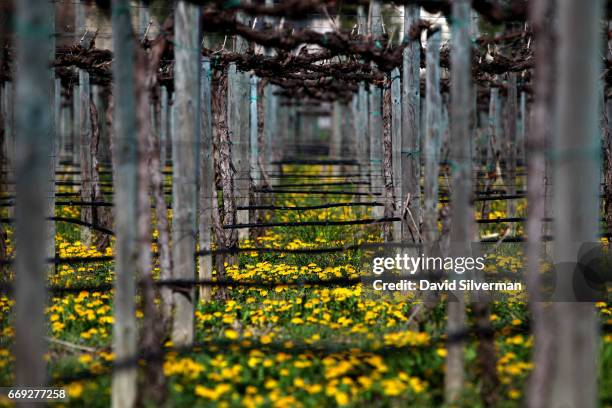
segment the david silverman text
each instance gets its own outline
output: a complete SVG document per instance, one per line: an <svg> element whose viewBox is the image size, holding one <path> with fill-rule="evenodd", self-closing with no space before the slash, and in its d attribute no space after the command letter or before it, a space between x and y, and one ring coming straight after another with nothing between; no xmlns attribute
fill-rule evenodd
<svg viewBox="0 0 612 408"><path fill-rule="evenodd" d="M408 280L400 280L396 282L385 282L382 280L374 280L372 284L375 291L409 291L420 290L443 291L453 291L457 290L468 291L476 291L480 290L489 291L522 291L522 282L482 282L469 279L459 279L457 280L446 280L439 282L431 282L427 280L418 280L418 286L416 281Z"/></svg>

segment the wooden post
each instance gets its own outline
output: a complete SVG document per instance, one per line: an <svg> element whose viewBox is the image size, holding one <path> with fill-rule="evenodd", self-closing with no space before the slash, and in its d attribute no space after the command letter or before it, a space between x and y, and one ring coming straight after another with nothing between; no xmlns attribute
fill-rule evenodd
<svg viewBox="0 0 612 408"><path fill-rule="evenodd" d="M200 169L199 238L199 245L201 250L210 249L212 244L211 233L212 224L213 194L215 187L214 177L213 156L212 114L211 109L212 100L211 89L211 83L212 73L210 61L209 57L202 57L201 85L201 108L202 112L201 125L201 136L202 140L200 154ZM212 279L212 255L207 255L199 257L199 278L202 280L208 280ZM200 296L201 300L206 301L211 299L211 288L203 285L200 289Z"/></svg>
<svg viewBox="0 0 612 408"><path fill-rule="evenodd" d="M82 115L80 86L75 84L72 89L72 98L73 108L72 119L74 122L74 127L72 135L72 169L74 170L76 164L80 162L81 156L81 121ZM80 44L81 39L86 30L85 23L85 6L81 0L77 0L74 4L74 45ZM79 84L81 83L80 72L79 74Z"/></svg>
<svg viewBox="0 0 612 408"><path fill-rule="evenodd" d="M533 354L534 369L531 374L526 394L526 407L537 408L547 406L551 389L551 381L553 368L552 343L554 337L553 328L557 325L552 320L551 308L544 304L540 295L542 253L544 248L542 241L546 203L546 156L547 144L552 135L553 101L554 84L553 77L554 45L556 41L556 31L553 14L556 4L554 0L535 0L529 4L529 20L534 36L534 97L532 123L526 136L527 182L527 215L526 230L528 241L526 249L527 267L527 284L529 299L529 305L533 318L534 347Z"/></svg>
<svg viewBox="0 0 612 408"><path fill-rule="evenodd" d="M49 101L52 111L52 118L49 135L51 139L49 152L48 175L47 181L48 185L47 189L50 198L46 201L47 205L46 214L50 217L55 216L55 165L57 158L57 143L58 139L57 135L59 127L59 111L61 104L61 80L55 76L55 69L51 68L49 72L50 90ZM55 2L48 8L49 12L48 19L51 25L51 29L49 49L49 60L54 62L56 52L55 29ZM56 227L54 221L46 221L47 245L47 249L46 254L47 258L55 258L55 239ZM55 271L55 265L50 265L48 269L50 273Z"/></svg>
<svg viewBox="0 0 612 408"><path fill-rule="evenodd" d="M63 139L64 135L62 127L62 116L63 112L62 99L62 90L61 79L55 77L55 73L53 69L53 79L52 77L54 95L53 100L54 118L54 128L55 132L54 145L54 154L55 156L54 161L59 162L59 159L62 155L62 147L64 143ZM55 58L54 51L52 57Z"/></svg>
<svg viewBox="0 0 612 408"><path fill-rule="evenodd" d="M254 187L258 188L260 184L260 181L258 165L259 152L258 139L258 117L257 113L258 93L258 78L253 74L250 79L250 100L249 143L250 147L249 152L250 177ZM251 220L251 222L255 222L255 220Z"/></svg>
<svg viewBox="0 0 612 408"><path fill-rule="evenodd" d="M61 114L60 126L61 142L60 153L59 155L60 161L69 161L71 157L69 148L71 137L72 128L71 125L71 108L72 107L68 106L69 99L65 99L62 101Z"/></svg>
<svg viewBox="0 0 612 408"><path fill-rule="evenodd" d="M15 94L15 86L14 82L8 81L4 83L3 106L3 110L2 115L4 119L4 144L6 155L6 169L5 180L15 179L15 159L16 155L15 124L15 112L14 108ZM15 216L15 206L13 206L8 208L8 216L12 218Z"/></svg>
<svg viewBox="0 0 612 408"><path fill-rule="evenodd" d="M383 189L383 178L382 161L383 157L382 144L382 90L376 85L370 84L369 88L370 92L369 99L369 125L370 147L370 162L369 171L372 176L371 188L374 193L382 193ZM380 1L376 0L370 1L370 33L374 41L379 41L382 36L382 13ZM373 210L374 217L378 217L382 216L382 207L374 207ZM383 47L379 43L378 46Z"/></svg>
<svg viewBox="0 0 612 408"><path fill-rule="evenodd" d="M251 75L250 81L249 130L249 176L252 188L249 189L249 200L252 206L260 203L261 193L254 191L261 187L261 179L258 165L261 153L259 150L258 102L258 79L255 75ZM258 221L257 212L253 210L248 210L248 218L250 223L255 223ZM256 237L256 230L251 230L251 237Z"/></svg>
<svg viewBox="0 0 612 408"><path fill-rule="evenodd" d="M336 159L341 158L341 149L343 126L342 124L343 108L341 101L335 100L332 105L332 127L330 136L329 149L329 154L330 158Z"/></svg>
<svg viewBox="0 0 612 408"><path fill-rule="evenodd" d="M356 105L355 120L356 140L358 152L359 172L363 174L366 180L370 181L371 188L370 172L371 168L369 158L369 147L368 131L369 125L368 96L365 83L361 82L358 86L357 100ZM357 33L363 35L367 33L367 19L365 15L364 8L360 5L357 9ZM359 191L363 193L367 192L369 186L362 186ZM359 195L358 199L365 198Z"/></svg>
<svg viewBox="0 0 612 408"><path fill-rule="evenodd" d="M116 249L115 272L116 270L114 309L115 324L113 332L113 346L117 361L133 358L137 350L137 330L135 314L135 304L136 290L135 281L138 264L137 223L137 188L138 184L137 163L137 134L133 70L134 41L130 20L129 2L125 0L113 0L112 5L113 44L114 48L113 74L114 80L114 160L116 167L114 181L115 201ZM134 366L115 371L112 380L112 406L116 408L131 407L135 406L136 396L137 371Z"/></svg>
<svg viewBox="0 0 612 408"><path fill-rule="evenodd" d="M423 145L424 149L424 198L423 221L423 239L426 245L426 250L432 246L438 237L438 213L437 209L438 199L438 183L440 148L442 130L441 125L441 105L439 59L440 39L441 35L440 30L428 33L426 56L426 96L425 128Z"/></svg>
<svg viewBox="0 0 612 408"><path fill-rule="evenodd" d="M555 295L557 301L552 305L555 323L551 357L556 367L549 373L552 383L549 401L545 402L544 406L569 406L594 407L598 405L597 381L598 377L598 319L594 304L577 296L577 282L586 281L585 277L576 276L575 269L578 261L591 260L586 251L595 245L599 246L600 200L601 142L598 121L598 99L599 81L602 74L600 58L602 2L598 0L587 2L560 0L557 4L559 16L557 59L555 134L551 159L555 187L553 204L555 240L553 246L553 259L557 267Z"/></svg>
<svg viewBox="0 0 612 408"><path fill-rule="evenodd" d="M449 93L443 93L441 98L442 100L441 123L442 131L441 154L441 163L445 163L445 170L443 175L446 181L447 181L446 185L447 189L451 189L450 188L448 177L448 173L446 170L446 165L449 161L450 147L450 125L448 105L449 103Z"/></svg>
<svg viewBox="0 0 612 408"><path fill-rule="evenodd" d="M296 107L292 105L288 107L288 120L289 124L288 129L287 139L284 146L289 146L292 144L297 144L299 140L299 135L297 131L298 127L299 119L299 115L297 114Z"/></svg>
<svg viewBox="0 0 612 408"><path fill-rule="evenodd" d="M236 206L248 206L250 190L249 138L250 82L249 73L238 71L235 63L230 63L228 79L228 124L230 132L230 139L232 143L233 163L236 170L235 176ZM239 36L235 36L235 52L245 52L248 45L245 39ZM238 210L236 222L240 224L249 222L249 210ZM239 229L238 234L239 239L246 239L249 235L249 229ZM237 19L243 23L247 20L243 14L239 13Z"/></svg>
<svg viewBox="0 0 612 408"><path fill-rule="evenodd" d="M350 103L346 101L343 101L343 110L344 114L342 119L343 127L341 146L341 153L343 157L354 158L356 157L357 151L355 144L355 134L352 130L354 127L355 117L350 107ZM355 166L346 166L347 169L351 169L355 170Z"/></svg>
<svg viewBox="0 0 612 408"><path fill-rule="evenodd" d="M399 68L395 68L390 75L391 87L390 91L391 95L391 133L392 141L391 145L392 151L392 173L394 204L394 213L401 208L401 193L403 181L401 177L401 163L402 121L401 78ZM393 222L393 240L398 242L401 238L401 222Z"/></svg>
<svg viewBox="0 0 612 408"><path fill-rule="evenodd" d="M16 111L16 152L15 161L16 215L15 236L17 249L15 267L16 288L15 293L15 353L16 387L39 387L46 384L45 341L46 330L44 309L47 305L46 280L47 265L45 261L47 250L46 224L45 220L49 206L49 155L53 142L49 132L52 128L51 85L49 78L49 57L51 46L50 3L44 0L25 0L16 3L16 81L15 106L20 107Z"/></svg>
<svg viewBox="0 0 612 408"><path fill-rule="evenodd" d="M484 190L487 192L491 189L497 178L498 174L498 159L499 153L500 126L501 120L499 88L493 86L490 90L490 99L489 103L487 147L486 172L487 177ZM481 218L486 218L488 213L489 203L483 200L481 210Z"/></svg>
<svg viewBox="0 0 612 408"><path fill-rule="evenodd" d="M384 189L383 193L384 197L384 217L392 217L395 209L394 196L393 171L392 158L393 154L392 145L392 102L390 76L386 74L383 90L382 107L383 137L383 171ZM393 241L393 226L388 223L383 224L384 237L386 241Z"/></svg>
<svg viewBox="0 0 612 408"><path fill-rule="evenodd" d="M525 90L520 92L519 106L519 110L517 124L517 160L525 165L526 161L525 154L525 141L527 129L527 117L526 94Z"/></svg>
<svg viewBox="0 0 612 408"><path fill-rule="evenodd" d="M151 21L149 7L147 2L140 0L138 6L139 11L138 16L139 21L138 24L138 30L137 35L142 38L147 38L147 32L149 25L150 19Z"/></svg>
<svg viewBox="0 0 612 408"><path fill-rule="evenodd" d="M79 105L80 113L79 126L80 148L80 154L81 196L82 201L93 201L92 195L91 148L91 134L92 126L90 112L90 101L91 93L89 72L79 68ZM93 220L93 207L87 206L81 207L81 219L86 222L91 223ZM82 243L87 246L91 244L91 230L87 227L82 227L80 233Z"/></svg>
<svg viewBox="0 0 612 408"><path fill-rule="evenodd" d="M92 99L98 111L98 120L96 124L98 126L100 134L99 145L99 151L98 155L100 162L105 164L110 163L111 159L110 144L110 132L108 128L107 122L105 119L108 108L108 100L107 93L104 87L100 85L92 85ZM94 167L91 171L95 171Z"/></svg>
<svg viewBox="0 0 612 408"><path fill-rule="evenodd" d="M166 133L168 129L167 117L168 113L167 98L168 100L167 89L161 86L162 99L159 105L155 107L155 120L154 124L156 128L150 135L150 145L153 146L150 160L151 176L151 181L155 205L156 221L156 225L158 232L158 238L160 278L165 280L172 279L172 255L170 245L170 230L164 191L164 177L163 173L165 160L162 160L165 156ZM168 332L171 326L172 314L172 290L168 287L160 288L162 324L161 325L164 333Z"/></svg>
<svg viewBox="0 0 612 408"><path fill-rule="evenodd" d="M159 135L160 139L159 143L160 145L159 154L160 152L160 160L161 166L162 172L166 165L167 151L167 147L169 136L170 122L169 118L170 114L169 99L168 90L166 86L161 86L161 94L160 131Z"/></svg>
<svg viewBox="0 0 612 408"><path fill-rule="evenodd" d="M10 179L12 174L12 170L14 166L15 150L14 123L14 112L13 108L14 96L14 87L12 82L8 81L3 84L2 105L2 114L4 122L4 145L2 146L5 150L5 155L7 167L6 171L7 171L6 175L7 179Z"/></svg>
<svg viewBox="0 0 612 408"><path fill-rule="evenodd" d="M471 72L471 44L468 24L454 24L452 28L451 71L451 157L453 172L453 188L451 194L451 256L455 257L470 256L472 243L475 237L475 226L471 202L473 192L472 187L472 165L470 143L470 126L472 99ZM447 347L445 382L445 399L451 403L456 401L462 391L464 379L464 344L460 341L451 343ZM447 333L451 334L463 331L465 324L465 305L462 291L458 291L454 294L456 299L449 299L448 308ZM457 0L452 3L452 13L453 21L466 22L470 20L471 4L470 0ZM459 278L457 274L452 273L452 279Z"/></svg>
<svg viewBox="0 0 612 408"><path fill-rule="evenodd" d="M72 115L73 124L72 135L72 160L71 158L72 169L75 169L80 160L81 130L81 99L80 101L81 94L79 84L73 85L72 100L73 104Z"/></svg>
<svg viewBox="0 0 612 408"><path fill-rule="evenodd" d="M497 164L499 149L500 130L501 116L501 108L500 103L499 88L493 86L490 90L489 115L489 129L488 160L489 172L494 171Z"/></svg>
<svg viewBox="0 0 612 408"><path fill-rule="evenodd" d="M265 86L264 93L264 114L263 143L260 147L264 155L262 162L264 164L262 171L266 171L265 165L269 164L273 156L278 156L278 153L283 149L278 149L273 146L274 126L273 128L274 121L273 117L275 114L276 103L272 85L269 84ZM272 154L272 150L274 150L276 154Z"/></svg>
<svg viewBox="0 0 612 408"><path fill-rule="evenodd" d="M400 211L402 211L404 202L410 194L409 209L412 217L408 214L402 220L401 241L419 242L419 223L421 211L420 199L421 195L420 182L420 160L421 156L420 131L421 110L420 105L420 38L410 38L410 28L420 19L420 5L406 5L404 13L404 40L407 44L403 51L402 86L402 131L401 154L401 174Z"/></svg>
<svg viewBox="0 0 612 408"><path fill-rule="evenodd" d="M506 115L506 130L504 152L505 150L505 169L504 173L505 177L506 190L509 195L515 195L517 182L516 179L517 143L517 112L518 108L517 91L517 74L511 71L508 75L508 88L507 101L505 113ZM512 218L516 216L516 200L507 200L507 216ZM516 224L512 224L511 229L514 233L516 229Z"/></svg>
<svg viewBox="0 0 612 408"><path fill-rule="evenodd" d="M272 160L280 160L284 150L290 144L278 143L274 143L274 137L277 130L278 123L277 119L280 115L278 97L274 94L278 87L268 84L264 90L264 130L263 141L259 149L262 154L261 166L262 179L267 179L267 167ZM275 52L270 48L265 48L265 55L269 56L273 56ZM266 6L274 6L274 0L265 0ZM265 21L271 25L275 22L273 18L268 17ZM283 134L286 129L282 129Z"/></svg>
<svg viewBox="0 0 612 408"><path fill-rule="evenodd" d="M200 8L185 1L180 1L175 12L175 74L174 81L176 114L172 144L173 170L173 210L172 241L174 279L192 280L197 276L194 257L196 234L197 170L200 126L199 117L199 68L200 64L199 39L199 24ZM174 316L172 339L175 345L187 345L193 341L194 331L194 305L193 300L195 291L191 290L177 290L173 292Z"/></svg>
<svg viewBox="0 0 612 408"><path fill-rule="evenodd" d="M77 0L74 4L74 8L75 12L74 16L75 20L74 25L74 45L78 44L81 38L85 31L86 27L85 11L83 1L81 0Z"/></svg>

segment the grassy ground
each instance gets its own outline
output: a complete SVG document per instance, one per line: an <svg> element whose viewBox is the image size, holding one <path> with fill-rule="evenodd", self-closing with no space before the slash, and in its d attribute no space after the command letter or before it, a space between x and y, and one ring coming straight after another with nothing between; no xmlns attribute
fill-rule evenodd
<svg viewBox="0 0 612 408"><path fill-rule="evenodd" d="M173 351L169 341L163 365L169 384L171 406L318 407L325 406L422 407L443 406L445 304L437 305L417 329L406 323L415 303L403 298L389 299L365 297L361 284L350 287L284 286L274 288L231 288L228 301L197 302L195 337L200 346L187 352ZM48 310L49 336L96 350L88 352L50 343L48 355L50 377L54 383L66 387L70 398L66 406L106 407L110 402L110 378L108 373L114 357L110 348L112 333L112 292L83 292L50 298ZM359 250L330 254L240 254L238 267L228 268L229 277L238 280L284 281L360 277L365 271L362 263L367 255ZM495 332L498 361L500 407L520 406L524 381L533 367L530 361L533 338L526 332L529 325L528 309L521 298L512 298L493 304L491 319ZM240 243L282 248L312 248L381 241L380 226L313 227L271 228L255 242ZM65 286L113 282L113 267L110 262L80 266L59 266L50 280L53 284ZM13 383L11 348L13 333L11 318L12 301L4 295L0 297L0 385L7 386ZM323 210L277 212L269 218L276 221L345 220L371 217L367 209L343 207ZM58 223L57 245L61 257L103 255L78 243L78 227ZM458 406L479 407L479 381L475 369L476 343L469 339L466 349L467 388ZM520 250L509 246L497 254L487 267L515 274L523 265ZM284 195L276 195L276 205L308 205L351 200L349 196ZM600 359L603 373L612 371L612 336L603 335ZM602 405L612 405L609 374L602 377L600 389ZM610 332L612 305L600 303L598 307L602 322ZM77 208L61 207L57 215L78 217ZM504 217L504 207L493 203L492 216ZM62 381L66 377L78 378L82 374L93 374L93 378ZM500 228L487 225L480 233L493 233ZM328 186L329 190L347 188Z"/></svg>

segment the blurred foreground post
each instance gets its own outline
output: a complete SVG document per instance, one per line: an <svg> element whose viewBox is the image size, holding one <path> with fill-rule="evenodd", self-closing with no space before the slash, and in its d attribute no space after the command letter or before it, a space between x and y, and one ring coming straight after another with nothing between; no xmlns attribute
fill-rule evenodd
<svg viewBox="0 0 612 408"><path fill-rule="evenodd" d="M471 0L457 0L452 3L452 16L454 23L452 27L451 69L450 140L450 158L452 171L453 185L451 196L451 257L471 256L471 247L475 234L474 216L471 205L472 193L472 167L470 141L470 125L472 101L471 70L471 45L470 38ZM447 402L457 401L463 389L464 375L464 343L460 341L449 343L447 351L445 379L445 398ZM448 309L447 333L449 337L464 330L465 324L465 299L462 290L449 295ZM451 280L459 277L455 273Z"/></svg>
<svg viewBox="0 0 612 408"><path fill-rule="evenodd" d="M598 341L597 317L593 303L582 297L579 290L589 284L584 276L578 275L577 263L587 257L588 245L599 242L601 145L598 107L599 83L601 74L600 59L602 1L598 0L579 2L568 0L559 0L559 21L557 57L558 74L556 85L556 96L555 135L551 157L554 183L554 224L555 238L553 250L556 273L556 302L553 306L556 333L552 342L553 351L551 357L555 365L549 373L551 382L550 400L543 405L554 407L566 406L595 407L597 403L597 387L598 367L597 363Z"/></svg>
<svg viewBox="0 0 612 408"><path fill-rule="evenodd" d="M553 113L553 64L549 63L554 59L554 26L552 22L553 0L535 0L530 4L529 19L534 35L534 97L531 124L525 140L527 166L527 215L526 230L528 241L526 249L527 267L527 284L529 299L529 305L533 321L534 344L533 357L534 369L530 376L526 398L526 406L530 408L539 408L543 406L550 392L550 373L552 369L550 353L552 352L551 343L554 336L552 328L556 325L552 322L551 307L540 300L540 269L543 251L542 238L544 225L542 220L545 216L545 203L546 147L552 133L551 124Z"/></svg>
<svg viewBox="0 0 612 408"><path fill-rule="evenodd" d="M199 113L199 90L200 44L199 23L200 11L198 7L181 0L177 6L175 14L175 57L176 61L174 78L176 119L172 143L173 165L173 209L172 242L174 279L194 280L196 270L194 254L196 246L196 222L197 186L200 130ZM174 291L173 295L174 311L174 320L172 334L172 340L177 346L190 344L193 340L194 332L194 289L181 288Z"/></svg>
<svg viewBox="0 0 612 408"><path fill-rule="evenodd" d="M45 0L24 0L16 3L16 27L17 77L15 105L19 107L16 111L16 153L15 170L16 192L16 254L15 273L16 277L15 310L16 331L15 336L15 352L16 386L43 386L46 382L46 365L43 357L45 350L45 340L46 272L45 258L47 253L47 242L45 217L49 216L47 200L52 199L48 181L50 159L49 154L52 150L52 128L51 89L49 61L51 42L50 3Z"/></svg>
<svg viewBox="0 0 612 408"><path fill-rule="evenodd" d="M138 185L137 162L137 134L134 85L134 41L130 19L129 2L125 0L112 0L112 15L114 58L113 68L114 86L113 90L114 100L114 152L116 167L114 182L116 241L114 317L115 323L113 330L113 346L117 361L122 361L133 357L137 351L137 331L135 313L135 304L136 292L135 281L138 264L138 247L137 243L138 219L137 189ZM112 404L113 408L134 407L136 398L137 371L135 365L114 371L112 382Z"/></svg>

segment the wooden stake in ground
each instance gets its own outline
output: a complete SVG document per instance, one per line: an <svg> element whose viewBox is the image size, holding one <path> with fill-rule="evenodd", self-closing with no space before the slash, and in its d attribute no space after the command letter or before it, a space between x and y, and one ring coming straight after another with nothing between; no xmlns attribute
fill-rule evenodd
<svg viewBox="0 0 612 408"><path fill-rule="evenodd" d="M475 228L471 203L472 195L472 166L470 142L470 125L472 101L471 70L471 46L468 20L470 20L471 6L470 0L459 0L452 3L452 18L457 24L452 24L451 73L451 101L450 105L451 125L451 152L450 157L452 170L453 184L451 195L451 256L456 257L470 256L472 243L475 237ZM447 346L445 381L445 399L450 403L457 400L462 390L465 377L464 372L464 342L454 342ZM447 330L448 336L463 331L465 324L465 308L463 292L458 292L449 296ZM457 274L451 272L454 278L458 278Z"/></svg>
<svg viewBox="0 0 612 408"><path fill-rule="evenodd" d="M533 356L534 368L529 380L526 396L526 406L530 408L543 407L548 400L551 388L550 376L553 366L551 345L554 335L551 308L541 301L541 286L540 270L544 246L542 245L543 221L545 214L545 195L546 153L547 141L551 139L552 130L551 123L553 116L553 72L551 63L554 59L554 26L552 16L554 0L535 0L530 4L529 19L534 35L534 54L535 60L533 118L526 140L527 170L527 215L526 230L528 241L526 249L527 267L527 284L534 337L534 347Z"/></svg>
<svg viewBox="0 0 612 408"><path fill-rule="evenodd" d="M92 193L91 154L91 133L92 127L90 109L90 103L91 93L89 72L79 68L79 108L80 115L79 122L80 154L81 196L82 201L93 201ZM81 219L86 222L92 223L93 219L93 207L87 206L81 207ZM81 242L85 245L91 245L91 229L87 227L81 227Z"/></svg>
<svg viewBox="0 0 612 408"><path fill-rule="evenodd" d="M366 88L366 83L359 83L358 90L356 97L356 109L354 116L357 150L357 156L359 163L359 173L363 173L367 180L370 174L371 167L369 159L369 122L368 99L368 94ZM358 6L357 11L357 34L364 35L367 31L367 21L363 6ZM362 193L367 192L369 186L365 185L358 190ZM361 199L365 196L358 196L357 199ZM371 179L370 184L371 187Z"/></svg>
<svg viewBox="0 0 612 408"><path fill-rule="evenodd" d="M406 5L404 17L404 38L408 45L403 51L402 86L402 128L401 151L401 173L400 196L402 205L410 193L411 200L408 208L417 225L411 222L410 215L402 220L401 241L417 242L419 233L417 229L421 214L420 198L421 194L420 183L420 112L420 38L411 38L410 28L420 19L420 7L416 5Z"/></svg>
<svg viewBox="0 0 612 408"><path fill-rule="evenodd" d="M211 237L212 227L213 190L215 189L213 159L213 147L211 99L211 81L212 75L210 59L207 57L202 57L202 63L201 80L200 85L201 109L202 113L201 124L200 175L199 210L199 246L201 250L210 248L212 243ZM199 258L199 278L202 280L212 279L212 255L206 255ZM202 286L200 289L200 296L201 300L206 301L211 299L211 287Z"/></svg>
<svg viewBox="0 0 612 408"><path fill-rule="evenodd" d="M228 125L230 133L230 139L233 144L232 153L232 158L236 173L235 184L236 193L235 197L237 206L248 206L251 183L250 179L249 148L249 129L250 91L250 73L239 71L235 63L231 63L228 73ZM244 53L248 46L246 40L239 36L235 37L235 52ZM249 223L249 210L238 210L237 215L237 223ZM240 240L249 237L249 229L239 229L238 234ZM246 22L246 18L241 12L237 17L239 21Z"/></svg>
<svg viewBox="0 0 612 408"><path fill-rule="evenodd" d="M437 209L438 199L438 181L441 135L441 105L439 64L440 30L436 30L428 33L426 61L427 70L426 77L426 114L423 146L425 155L424 162L424 202L423 225L423 239L427 245L432 245L436 240L438 233L438 213Z"/></svg>
<svg viewBox="0 0 612 408"><path fill-rule="evenodd" d="M199 159L199 134L200 130L199 113L199 69L200 65L199 38L199 24L200 8L180 0L175 13L175 56L176 60L174 81L175 85L175 112L176 116L174 133L172 143L173 165L173 212L172 241L174 278L190 280L195 279L196 219L197 185L198 170L196 165ZM193 341L194 331L194 289L180 289L173 292L174 316L172 339L175 345L187 345Z"/></svg>
<svg viewBox="0 0 612 408"><path fill-rule="evenodd" d="M505 113L506 131L504 147L505 157L505 163L504 176L507 194L512 195L516 195L516 181L517 151L518 147L517 140L517 119L518 115L517 74L513 72L508 73L507 94L507 101ZM507 200L507 216L511 218L516 217L516 200ZM512 235L516 229L516 225L514 223L511 227Z"/></svg>
<svg viewBox="0 0 612 408"><path fill-rule="evenodd" d="M16 3L16 49L17 57L15 106L20 107L16 111L16 138L17 148L15 166L16 198L16 224L15 228L16 248L15 277L16 281L15 304L15 387L38 387L46 383L46 364L43 357L46 348L45 341L46 273L48 269L45 260L48 245L45 231L49 194L49 153L52 149L53 140L50 134L52 128L51 91L49 60L51 40L50 3L44 0L24 0Z"/></svg>
<svg viewBox="0 0 612 408"><path fill-rule="evenodd" d="M401 185L403 181L401 177L401 151L402 111L401 88L401 78L399 68L392 70L390 75L391 111L392 165L393 195L394 199L394 212L401 207ZM393 222L393 240L398 242L401 238L401 222Z"/></svg>
<svg viewBox="0 0 612 408"><path fill-rule="evenodd" d="M551 383L550 399L543 404L551 407L568 406L597 407L598 349L598 320L594 305L576 293L585 277L577 276L574 265L579 261L593 261L587 251L599 243L600 201L601 142L598 121L598 97L599 83L602 73L600 60L602 2L598 0L583 2L561 0L557 3L559 8L559 21L557 57L558 74L556 84L556 94L555 135L550 156L553 170L554 190L554 226L555 236L553 256L556 267L556 284L555 293L557 302L552 305L555 324L551 358L555 365L549 374Z"/></svg>
<svg viewBox="0 0 612 408"><path fill-rule="evenodd" d="M374 84L370 84L369 107L369 125L370 147L370 153L369 172L372 178L371 183L372 192L377 193L382 193L384 188L383 179L383 167L382 126L382 89L378 86ZM369 28L370 34L375 41L380 41L382 34L382 11L380 1L373 0L370 2L369 21ZM373 207L374 217L378 217L382 215L382 211L381 207Z"/></svg>
<svg viewBox="0 0 612 408"><path fill-rule="evenodd" d="M139 263L138 274L141 285L141 308L144 314L140 333L140 349L145 353L151 355L158 355L162 352L163 342L165 338L164 327L161 323L161 313L156 305L157 293L153 280L153 263L150 240L152 232L151 223L151 211L150 207L151 199L150 181L152 148L151 139L152 130L151 121L151 99L148 85L149 57L143 49L137 49L135 59L135 86L138 135L138 223ZM141 379L140 392L138 398L140 404L146 405L150 404L161 405L166 397L166 389L162 363L159 359L152 359L145 363L145 374Z"/></svg>
<svg viewBox="0 0 612 408"><path fill-rule="evenodd" d="M57 147L59 124L59 110L61 102L61 81L55 77L55 69L49 69L49 79L51 84L50 91L49 100L52 111L52 116L50 133L51 139L50 149L48 153L50 157L48 165L48 185L47 190L49 193L46 212L49 216L55 216L55 166L58 151ZM47 258L55 258L55 244L56 226L54 221L46 221L47 247ZM51 24L51 31L55 33L55 10L56 4L52 3L48 10L50 14L48 18ZM55 60L56 46L55 35L52 35L49 47L49 60ZM49 265L49 272L55 272L55 265Z"/></svg>
<svg viewBox="0 0 612 408"><path fill-rule="evenodd" d="M342 130L342 124L343 106L341 101L335 100L332 105L332 126L329 144L329 156L333 159L337 159L341 158L340 154L341 150Z"/></svg>
<svg viewBox="0 0 612 408"><path fill-rule="evenodd" d="M135 282L138 263L137 226L137 186L138 182L137 165L137 134L133 70L134 42L130 19L129 4L128 0L112 0L112 14L114 59L113 67L114 87L113 91L114 99L114 147L113 154L116 170L114 176L116 237L115 282L113 346L117 361L133 357L137 350L137 331L135 313L135 303L136 291ZM115 371L112 380L112 404L113 408L134 407L136 399L137 371L134 366Z"/></svg>

